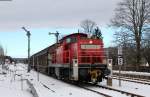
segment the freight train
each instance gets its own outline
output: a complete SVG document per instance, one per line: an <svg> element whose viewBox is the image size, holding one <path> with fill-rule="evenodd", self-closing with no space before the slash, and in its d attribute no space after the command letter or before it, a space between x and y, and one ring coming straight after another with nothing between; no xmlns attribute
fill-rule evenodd
<svg viewBox="0 0 150 97"><path fill-rule="evenodd" d="M107 66L106 61L106 57L104 52L103 43L102 39L100 39L88 37L88 35L84 33L75 33L68 35L59 40L59 42L54 44L50 46L31 56L30 61L30 65L31 63L34 69L47 74L51 76L54 76L59 79L70 80L74 81L91 82L101 82L103 78L104 78L110 74L110 71Z"/></svg>

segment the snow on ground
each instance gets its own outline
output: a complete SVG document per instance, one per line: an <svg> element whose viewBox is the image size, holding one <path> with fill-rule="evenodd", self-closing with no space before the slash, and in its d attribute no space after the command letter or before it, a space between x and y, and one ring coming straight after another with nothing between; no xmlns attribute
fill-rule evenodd
<svg viewBox="0 0 150 97"><path fill-rule="evenodd" d="M31 93L30 92L29 86L27 84L25 80L21 81L21 74L26 74L25 72L27 71L25 70L19 66L17 67L16 65L16 68L13 64L9 64L8 66L7 64L7 70L3 69L2 70L2 65L0 65L0 97L33 97ZM22 75L22 79L24 78ZM15 76L13 75L18 74Z"/></svg>
<svg viewBox="0 0 150 97"><path fill-rule="evenodd" d="M12 64L8 66L8 70L6 71L2 71L0 66L0 91L1 97L32 97L34 96L30 93L30 89L26 83L26 82L24 79L23 84L23 89L22 91L21 82L21 76L25 79L29 79L29 80L33 85L39 97L104 97L90 91L85 90L81 88L74 86L53 78L40 73L38 73L32 70L30 73L26 73L27 69L27 65L23 64L16 64L16 66L15 66ZM121 81L122 86L120 88L119 85L119 81L113 79L113 88L124 90L130 92L148 97L150 97L150 92L149 94L150 86L150 85L147 85L136 83L124 81ZM122 96L118 94L120 93L115 92L111 92L107 90L103 89L96 90L98 91L103 91L103 93L107 93L112 95L113 97L117 97ZM101 83L99 84L103 85L106 85L106 80L105 80ZM7 72L7 74L2 74L2 72ZM14 78L14 74L18 74L15 76ZM125 97L127 95L125 95L121 97ZM38 74L39 76L39 82L38 79Z"/></svg>
<svg viewBox="0 0 150 97"><path fill-rule="evenodd" d="M39 82L49 87L50 89L48 90L52 93L48 94L54 97L71 97L69 96L74 97L98 97L96 96L95 95L95 94L80 88L67 84L63 82L47 76L42 74L39 74ZM147 85L136 83L124 81L121 81L122 85L123 86L119 87L119 81L113 79L113 85L112 87L114 88L123 90L129 92L145 96L146 97L150 97L150 92L149 94L150 86L150 85ZM117 92L110 91L106 89L104 89L98 88L100 89L92 88L94 89L101 92L105 93L109 95L109 94L113 97L128 97L127 95L123 95ZM35 81L36 80L37 82L38 78L37 80L38 73L34 71L31 72L33 73L31 73ZM103 85L106 85L106 80L105 80L101 83L99 84ZM47 96L43 96L41 97L45 97ZM44 89L43 92L45 91ZM37 83L36 81L35 83Z"/></svg>
<svg viewBox="0 0 150 97"><path fill-rule="evenodd" d="M113 87L115 87L115 88L124 90L135 93L135 94L139 94L147 97L150 97L150 92L149 94L150 86L150 85L146 85L146 83L144 86L144 84L129 82L125 81L121 81L122 84L120 88L119 85L118 87L119 81L115 79L113 81ZM121 71L121 74L138 75L143 76L148 76L149 78L150 74L150 73L145 72L141 72L129 71ZM119 73L119 71L112 71L115 73Z"/></svg>
<svg viewBox="0 0 150 97"><path fill-rule="evenodd" d="M75 86L71 85L68 84L58 80L51 77L45 76L47 75L39 74L39 81L37 81L37 79L38 73L34 71L32 71L31 74L33 77L34 78L32 83L33 83L37 90L38 90L40 97L104 97L97 94L86 90ZM42 85L43 84L45 85L49 88L44 88Z"/></svg>
<svg viewBox="0 0 150 97"><path fill-rule="evenodd" d="M30 90L27 84L26 85L26 81L23 82L23 91L21 85L22 85L20 80L22 75L23 79L28 79L33 85L38 95L38 97L103 97L98 94L82 89L78 87L73 86L63 82L50 77L44 75L40 73L39 74L39 82L37 79L37 75L38 73L34 71L31 71L29 75L29 73L26 73L27 69L27 65L23 64L16 64L16 66L13 64L9 64L4 65L6 66L8 70L0 70L0 93L2 97L33 97L33 96L30 92ZM2 74L2 72L6 72L8 74ZM42 85L45 85L49 88L47 88ZM14 77L15 73L17 75Z"/></svg>
<svg viewBox="0 0 150 97"><path fill-rule="evenodd" d="M117 89L126 91L132 93L141 95L146 97L150 97L150 90L149 92L150 88L150 85L143 84L131 82L125 81L121 81L121 88L119 85L119 80L113 79L113 83L112 87ZM99 84L106 86L106 80L105 80L101 83Z"/></svg>

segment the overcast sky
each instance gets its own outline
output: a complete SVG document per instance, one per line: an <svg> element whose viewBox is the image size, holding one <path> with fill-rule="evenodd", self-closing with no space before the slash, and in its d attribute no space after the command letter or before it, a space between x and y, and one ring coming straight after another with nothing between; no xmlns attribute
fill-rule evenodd
<svg viewBox="0 0 150 97"><path fill-rule="evenodd" d="M39 34L38 29L54 29L52 30L62 29L65 31L64 29L69 29L68 32L71 29L79 29L79 25L81 21L86 19L90 19L96 22L100 28L108 29L107 28L107 23L108 25L110 20L113 16L114 12L114 10L118 1L121 1L119 0L12 0L11 2L9 1L0 1L0 32L0 36L6 39L8 34L12 32L14 32L14 37L18 37L16 32L23 32L21 28L23 26L27 27L31 31L37 31ZM8 48L9 43L5 42L4 44L2 38L0 38L0 43L5 46L5 44ZM9 53L10 51L11 53L11 47L6 49L10 49ZM8 32L5 35L4 32ZM3 34L1 34L2 31ZM110 33L105 34L106 35ZM11 55L14 56L16 55Z"/></svg>
<svg viewBox="0 0 150 97"><path fill-rule="evenodd" d="M113 11L116 6L116 2L120 0L12 0L11 2L7 1L0 1L0 31L5 30L11 30L15 29L16 30L22 26L26 25L26 26L34 28L38 28L54 27L75 27L79 25L81 21L86 19L90 19L96 22L98 25L103 26L109 23L109 21L112 16L114 12Z"/></svg>

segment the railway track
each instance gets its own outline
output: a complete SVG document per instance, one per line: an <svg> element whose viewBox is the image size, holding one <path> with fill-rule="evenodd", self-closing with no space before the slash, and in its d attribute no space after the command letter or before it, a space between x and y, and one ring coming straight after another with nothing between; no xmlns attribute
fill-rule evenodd
<svg viewBox="0 0 150 97"><path fill-rule="evenodd" d="M72 84L74 83L68 83L75 86L77 86L84 89L95 93L105 97L113 97L109 95L104 93L100 92L87 88L80 85ZM49 87L45 84L41 82L40 82L44 87L53 92L56 92L53 90L49 88L51 87Z"/></svg>
<svg viewBox="0 0 150 97"><path fill-rule="evenodd" d="M127 81L137 83L143 84L150 85L150 81L149 80L141 79L136 79L138 78L134 79L129 77L125 77L121 76L120 79L124 81ZM117 79L118 81L119 77L120 76L117 76L113 75L112 78L113 79Z"/></svg>
<svg viewBox="0 0 150 97"><path fill-rule="evenodd" d="M121 73L120 76L122 77L129 78L134 80L138 80L148 82L150 82L150 78L149 73L144 74L146 75L142 74L138 74L140 75L136 74L132 73L134 74L127 74ZM113 76L119 76L119 73L113 73Z"/></svg>
<svg viewBox="0 0 150 97"><path fill-rule="evenodd" d="M99 94L106 97L113 97L109 95L95 90L89 88L79 85L77 86L79 87L89 91Z"/></svg>
<svg viewBox="0 0 150 97"><path fill-rule="evenodd" d="M125 91L117 89L116 89L109 87L101 85L97 85L89 83L79 84L80 83L76 84L72 83L69 82L69 84L82 88L88 91L90 91L105 97L114 97L112 95L107 93L107 94L103 92L100 92L98 89L101 89L99 88L104 89L114 92L117 92L121 94L119 95L125 95L131 97L146 97L138 94L136 94ZM52 90L46 85L41 82L42 85L48 89L53 92L56 92ZM92 88L90 87L88 86L92 86ZM94 86L95 88L93 88ZM96 87L97 89L95 89Z"/></svg>
<svg viewBox="0 0 150 97"><path fill-rule="evenodd" d="M76 82L72 81L74 82L67 80L60 80L63 82L67 83L71 85L73 85L77 87L82 88L88 91L90 91L105 97L113 97L105 93L98 91L94 90L84 86L85 85L90 85L88 84L90 83L86 83L80 82L82 83L78 82ZM93 84L89 84L91 85L93 85Z"/></svg>
<svg viewBox="0 0 150 97"><path fill-rule="evenodd" d="M127 96L134 97L146 97L138 94L137 94L125 91L117 89L114 88L101 85L96 85L89 83L87 84L95 87L96 87L105 89L113 91L118 92L121 94L123 94ZM89 87L88 89L90 89ZM95 90L94 89L94 91L95 91ZM112 97L112 96L111 95L111 97Z"/></svg>
<svg viewBox="0 0 150 97"><path fill-rule="evenodd" d="M144 96L137 94L132 93L125 91L113 88L100 85L95 85L98 87L107 89L112 90L117 92L121 92L119 93L129 95L132 97L144 97Z"/></svg>

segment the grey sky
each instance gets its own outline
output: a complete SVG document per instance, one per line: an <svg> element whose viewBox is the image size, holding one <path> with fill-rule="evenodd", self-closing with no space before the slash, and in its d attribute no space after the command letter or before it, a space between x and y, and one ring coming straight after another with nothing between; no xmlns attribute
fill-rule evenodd
<svg viewBox="0 0 150 97"><path fill-rule="evenodd" d="M15 30L25 25L31 28L36 28L59 27L74 27L74 28L78 26L82 20L89 19L93 20L94 21L100 26L104 26L109 23L110 19L113 15L114 12L113 11L116 6L116 3L121 0L12 0L11 2L5 1L7 2L1 1L0 2L0 31Z"/></svg>
<svg viewBox="0 0 150 97"><path fill-rule="evenodd" d="M78 31L75 29L79 29L79 25L81 21L86 19L90 19L96 22L101 29L102 27L102 32L107 32L105 33L104 34L104 44L107 46L111 45L112 34L112 30L104 27L109 23L109 22L113 15L116 5L119 0L12 0L11 2L7 1L0 1L0 45L1 43L5 50L6 48L5 53L7 50L7 54L13 57L27 57L27 40L26 33L20 27L24 26L29 30L32 32L31 39L31 54L43 49L51 44L55 43L55 37L51 35L50 37L47 32L51 31L53 32L57 30L61 32L62 35L66 35L63 33ZM15 33L8 33L10 32L17 32Z"/></svg>

